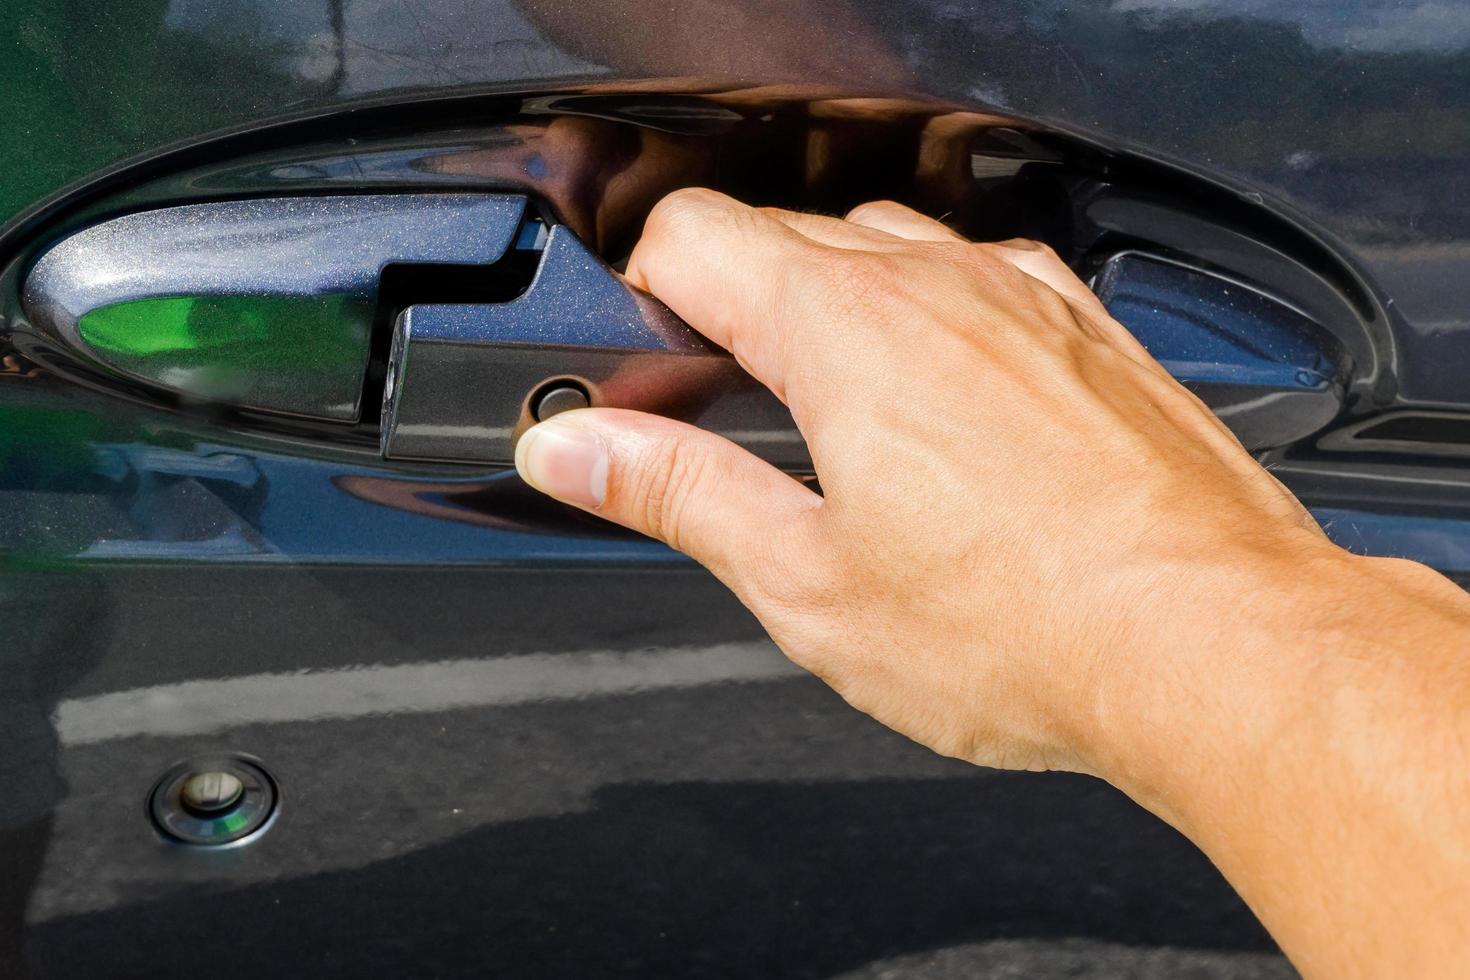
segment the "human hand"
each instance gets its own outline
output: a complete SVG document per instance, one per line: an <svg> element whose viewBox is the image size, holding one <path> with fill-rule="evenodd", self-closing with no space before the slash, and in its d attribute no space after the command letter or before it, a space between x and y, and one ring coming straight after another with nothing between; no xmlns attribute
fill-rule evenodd
<svg viewBox="0 0 1470 980"><path fill-rule="evenodd" d="M655 294L785 400L810 447L822 497L722 438L664 418L613 409L573 411L532 428L518 445L517 465L527 481L554 496L664 541L700 560L740 596L791 659L825 679L853 705L941 753L999 767L1077 769L1124 779L1144 729L1159 722L1144 695L1196 661L1179 656L1261 591L1341 555L1292 496L1256 463L1206 407L1167 374L1051 251L1030 241L971 245L941 224L893 203L861 206L845 220L745 206L711 191L672 194L655 208L628 265L628 279Z"/></svg>

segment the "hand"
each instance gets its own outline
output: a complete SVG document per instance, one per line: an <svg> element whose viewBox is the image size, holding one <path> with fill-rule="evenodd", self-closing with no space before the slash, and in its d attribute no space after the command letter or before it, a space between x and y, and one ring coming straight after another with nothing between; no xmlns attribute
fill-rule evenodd
<svg viewBox="0 0 1470 980"><path fill-rule="evenodd" d="M628 265L628 279L658 296L787 402L813 454L822 497L721 438L666 419L607 408L568 413L532 429L518 447L518 466L532 485L691 553L735 590L792 660L822 677L853 705L940 752L991 766L1106 770L1112 689L1198 630L1197 623L1233 613L1211 605L1225 581L1262 561L1309 562L1334 551L1301 506L1257 464L1204 406L1165 372L1049 249L1035 243L969 244L939 223L892 203L863 206L845 220L744 206L711 191L685 191L669 196L654 210Z"/></svg>
<svg viewBox="0 0 1470 980"><path fill-rule="evenodd" d="M969 244L935 221L893 204L864 205L843 219L748 208L706 190L668 196L652 212L627 271L786 401L809 445L824 494L819 496L722 438L663 418L603 408L569 412L529 429L516 449L519 472L542 491L670 543L704 563L741 597L791 659L822 677L856 707L942 753L993 766L1087 770L1108 779L1191 837L1230 879L1304 973L1325 976L1464 976L1470 959L1470 693L1470 598L1442 577L1411 562L1353 557L1329 542L1307 513L1194 397L1168 376L1050 250L1033 243Z"/></svg>

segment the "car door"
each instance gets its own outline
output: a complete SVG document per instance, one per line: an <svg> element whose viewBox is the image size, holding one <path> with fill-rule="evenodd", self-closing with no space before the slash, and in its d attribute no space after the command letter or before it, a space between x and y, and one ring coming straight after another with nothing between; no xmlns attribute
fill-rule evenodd
<svg viewBox="0 0 1470 980"><path fill-rule="evenodd" d="M515 435L555 396L667 412L731 433L803 479L816 478L787 417L714 351L616 275L652 203L677 186L711 185L752 202L838 213L868 198L901 199L977 238L1036 237L1056 247L1173 374L1197 392L1345 546L1470 575L1469 180L1470 20L1431 4L940 3L935 0L566 4L529 0L121 0L105 5L16 0L7 12L0 70L0 592L7 637L0 659L0 974L8 976L602 976L1291 975L1269 939L1202 854L1106 785L1078 775L988 772L934 756L862 716L782 658L738 601L682 556L531 494L506 464Z"/></svg>

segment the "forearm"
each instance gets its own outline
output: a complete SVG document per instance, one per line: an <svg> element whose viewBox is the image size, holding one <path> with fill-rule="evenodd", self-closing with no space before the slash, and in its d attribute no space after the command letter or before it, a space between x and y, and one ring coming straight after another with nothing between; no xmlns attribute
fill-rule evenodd
<svg viewBox="0 0 1470 980"><path fill-rule="evenodd" d="M1174 622L1192 622L1193 632L1165 631L1170 644L1145 648L1129 694L1112 694L1098 712L1117 751L1097 766L1130 794L1187 834L1213 859L1307 976L1435 976L1462 971L1470 952L1470 598L1441 576L1408 562L1359 558L1325 545L1264 568L1256 561L1232 588L1216 570L1193 613L1176 602Z"/></svg>

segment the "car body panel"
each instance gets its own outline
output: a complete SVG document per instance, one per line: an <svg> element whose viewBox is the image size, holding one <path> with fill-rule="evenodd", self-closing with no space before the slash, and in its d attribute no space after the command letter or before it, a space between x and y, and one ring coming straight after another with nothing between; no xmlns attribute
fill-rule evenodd
<svg viewBox="0 0 1470 980"><path fill-rule="evenodd" d="M541 500L505 470L388 463L351 432L170 411L139 393L98 383L36 347L12 301L31 257L70 231L110 214L165 202L334 189L514 188L538 195L606 258L623 252L658 188L710 178L828 209L862 187L803 177L784 191L757 178L865 159L885 171L883 132L919 132L939 119L1042 129L1111 167L1180 178L1224 220L1264 227L1360 315L1375 374L1355 391L1352 412L1451 410L1470 403L1470 58L1470 25L1421 3L1072 3L830 2L706 4L500 2L124 0L104 5L17 0L6 13L12 48L0 62L0 258L9 265L0 385L0 601L7 629L0 671L0 778L14 790L0 809L0 970L44 976L140 976L191 969L217 976L506 975L972 975L988 968L1207 971L1205 975L1290 975L1266 935L1199 852L1104 784L1081 776L989 773L936 757L863 717L779 656L750 615L713 578L667 549ZM1310 444L1267 459L1344 545L1470 573L1470 477L1458 460L1335 453ZM160 838L144 811L152 783L183 758L245 751L280 781L280 820L243 848L187 849ZM764 170L733 152L676 154L765 106L859 121L800 131L800 154ZM633 164L651 158L683 161L669 177L639 184ZM571 120L565 159L543 138L547 120ZM635 152L618 136L642 96ZM617 162L623 185L581 161Z"/></svg>

